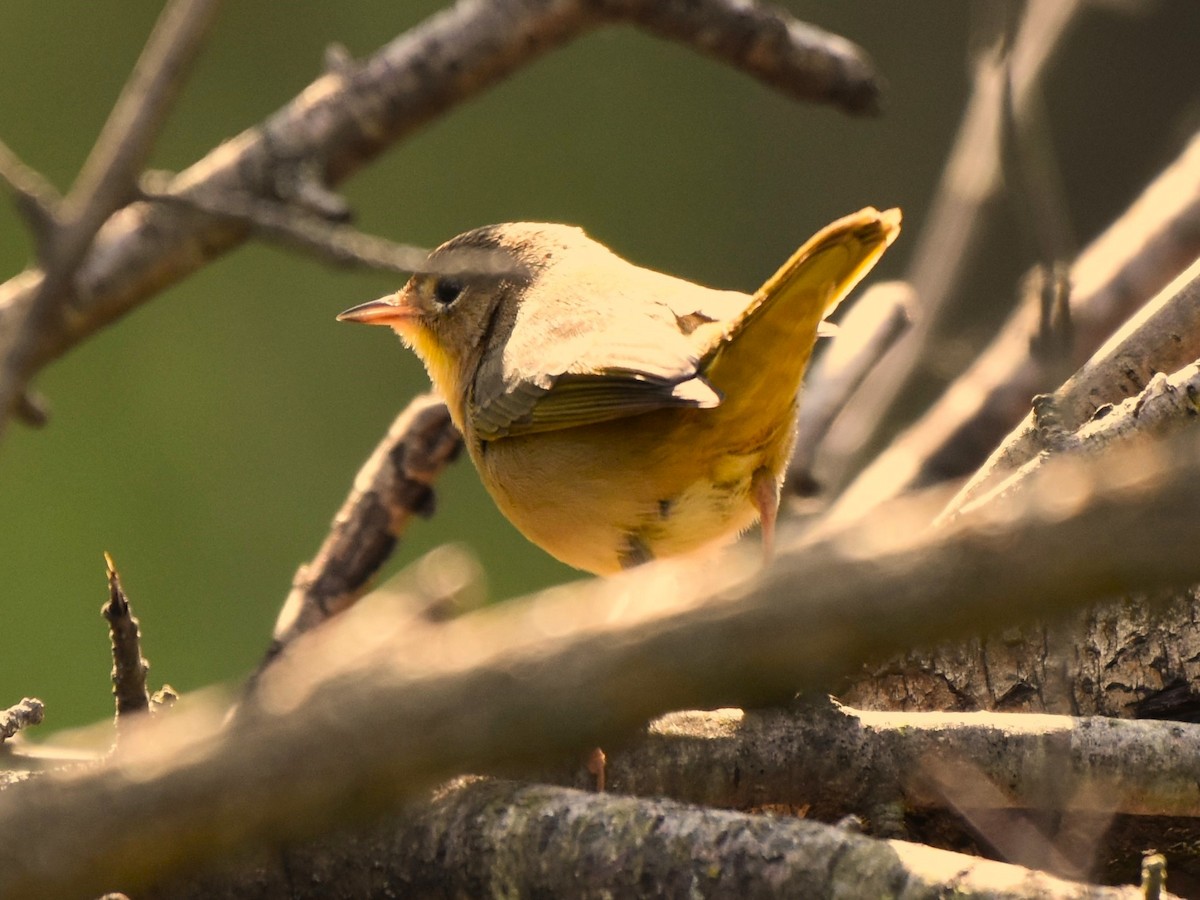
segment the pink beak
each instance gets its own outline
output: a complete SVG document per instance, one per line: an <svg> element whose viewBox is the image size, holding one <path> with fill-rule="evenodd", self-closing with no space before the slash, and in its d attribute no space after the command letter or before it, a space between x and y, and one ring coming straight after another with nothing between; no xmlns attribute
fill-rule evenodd
<svg viewBox="0 0 1200 900"><path fill-rule="evenodd" d="M418 311L404 301L402 293L399 292L352 307L336 316L338 321L348 321L374 325L396 325L410 321L418 316Z"/></svg>

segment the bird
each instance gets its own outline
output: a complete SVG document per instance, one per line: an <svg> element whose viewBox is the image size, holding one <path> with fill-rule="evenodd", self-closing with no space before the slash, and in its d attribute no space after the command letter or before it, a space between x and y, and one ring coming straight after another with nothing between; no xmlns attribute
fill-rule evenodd
<svg viewBox="0 0 1200 900"><path fill-rule="evenodd" d="M505 223L470 230L439 246L399 291L341 312L338 320L390 326L423 362L435 389L444 399L482 481L500 510L529 540L569 566L600 575L727 541L760 522L765 557L770 557L781 486L795 437L798 393L811 352L826 317L875 264L900 231L901 212L868 208L835 221L810 238L753 294L710 288L633 264L574 226L551 223Z"/></svg>

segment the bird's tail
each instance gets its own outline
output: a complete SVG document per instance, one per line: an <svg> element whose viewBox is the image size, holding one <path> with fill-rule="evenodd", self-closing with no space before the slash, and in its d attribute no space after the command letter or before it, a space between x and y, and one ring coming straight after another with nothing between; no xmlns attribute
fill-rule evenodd
<svg viewBox="0 0 1200 900"><path fill-rule="evenodd" d="M754 295L747 307L701 369L708 381L726 396L726 404L750 404L761 409L763 403L791 402L808 362L821 322L870 270L900 231L900 209L881 211L869 207L831 223L807 241Z"/></svg>

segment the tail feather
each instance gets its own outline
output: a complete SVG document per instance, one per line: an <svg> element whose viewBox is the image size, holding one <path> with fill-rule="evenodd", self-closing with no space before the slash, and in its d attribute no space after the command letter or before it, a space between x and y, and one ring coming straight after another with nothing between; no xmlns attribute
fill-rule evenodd
<svg viewBox="0 0 1200 900"><path fill-rule="evenodd" d="M700 366L704 377L733 403L791 402L791 394L798 389L822 321L870 270L900 231L901 211L895 208L883 212L870 207L831 223L811 238L755 293L750 304ZM789 381L792 391L780 390L780 381Z"/></svg>

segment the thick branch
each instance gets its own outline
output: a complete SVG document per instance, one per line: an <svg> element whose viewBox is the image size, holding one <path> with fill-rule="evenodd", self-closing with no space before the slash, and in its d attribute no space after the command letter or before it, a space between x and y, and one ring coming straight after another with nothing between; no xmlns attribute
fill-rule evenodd
<svg viewBox="0 0 1200 900"><path fill-rule="evenodd" d="M694 712L673 713L652 722L646 734L624 749L607 750L609 788L616 793L665 797L706 806L740 809L780 806L807 809L810 817L831 822L851 812L869 819L885 804L902 803L906 809L945 808L947 799L934 775L951 767L971 770L972 778L957 786L956 803L967 808L1025 809L1200 817L1200 786L1195 781L1200 725L1032 714L870 711L814 703L786 710ZM585 788L585 777L576 770L568 783Z"/></svg>
<svg viewBox="0 0 1200 900"><path fill-rule="evenodd" d="M437 627L395 622L363 605L300 641L266 673L259 687L260 715L223 732L183 711L149 727L108 765L9 789L0 814L0 891L17 896L34 888L45 897L101 890L116 882L133 890L147 874L125 868L153 857L166 869L308 831L318 814L361 816L464 771L524 771L635 731L647 719L672 709L770 703L797 689L827 687L869 658L1042 615L1122 590L1200 580L1200 562L1191 550L1200 498L1200 448L1187 441L1071 470L1073 478L1091 486L1070 509L1034 501L993 518L966 516L950 528L917 532L928 519L927 504L902 503L846 534L815 545L787 545L773 565L757 574L748 549L716 560L649 564L618 578L581 582L526 603L509 603ZM1051 470L1038 477L1047 492L1064 472Z"/></svg>
<svg viewBox="0 0 1200 900"><path fill-rule="evenodd" d="M353 897L416 896L433 898L475 896L552 896L589 898L702 895L707 898L844 897L973 898L992 900L1145 900L1137 888L1085 885L1013 866L903 842L875 840L841 828L793 817L752 815L687 806L667 800L650 800L483 779L460 779L382 825L353 835L290 848L276 865L159 887L152 897L272 897L275 891L297 900L326 897L331 884Z"/></svg>

